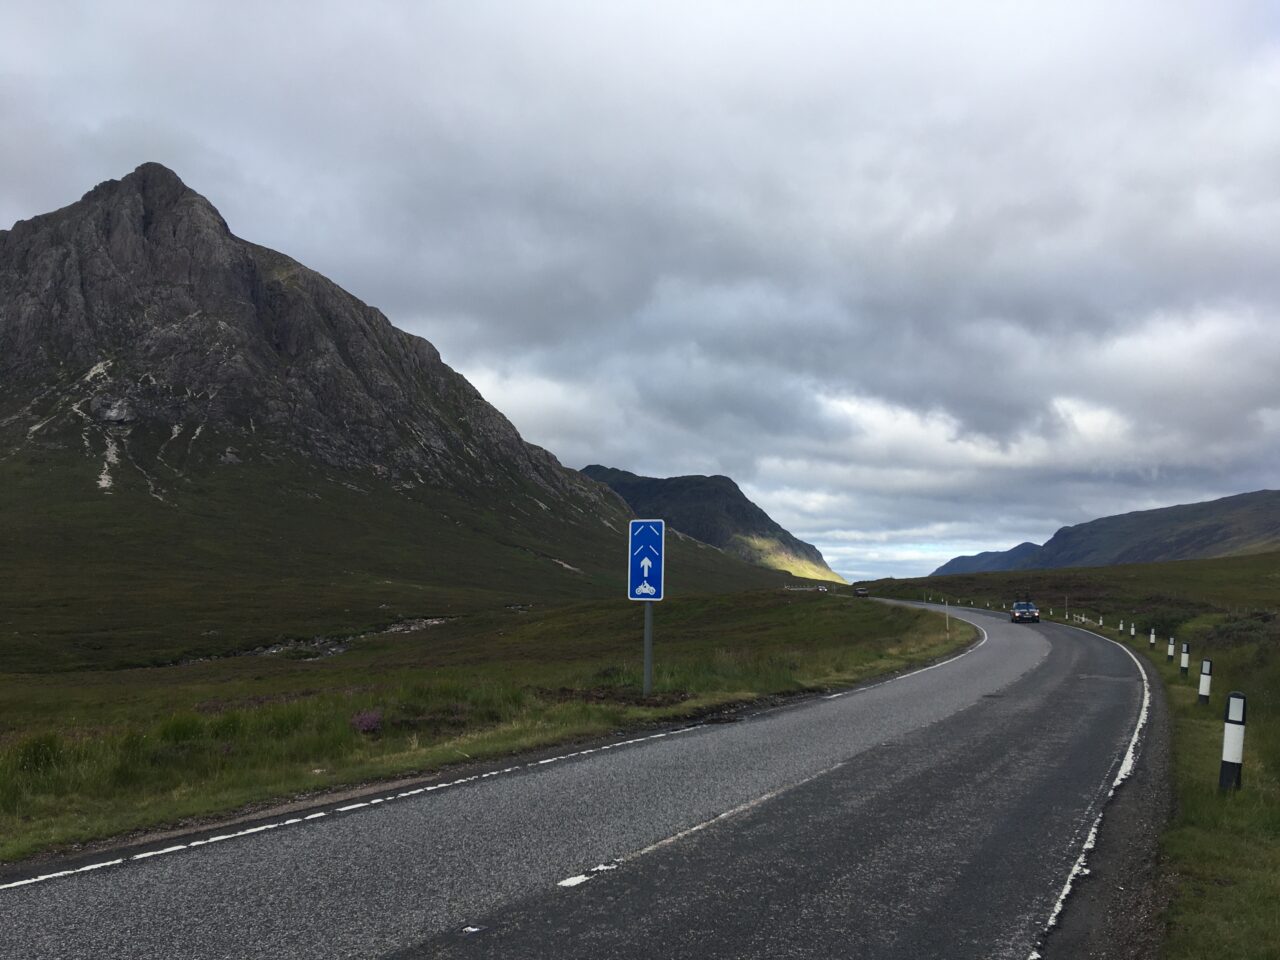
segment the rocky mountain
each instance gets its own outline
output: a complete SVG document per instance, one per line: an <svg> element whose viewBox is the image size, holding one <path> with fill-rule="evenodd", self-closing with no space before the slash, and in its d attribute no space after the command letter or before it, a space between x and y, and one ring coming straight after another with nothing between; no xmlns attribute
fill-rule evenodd
<svg viewBox="0 0 1280 960"><path fill-rule="evenodd" d="M1026 542L1006 551L958 557L941 566L931 575L1087 566L1214 558L1280 549L1280 491L1265 490L1203 502L1135 512L1100 519L1060 529L1042 546Z"/></svg>
<svg viewBox="0 0 1280 960"><path fill-rule="evenodd" d="M643 477L626 471L599 465L589 465L581 470L584 475L607 485L623 499L637 516L663 518L675 529L751 563L808 578L844 582L842 578L831 570L817 548L793 536L745 496L733 480L724 476L689 476L666 478Z"/></svg>
<svg viewBox="0 0 1280 960"><path fill-rule="evenodd" d="M70 664L131 637L137 648L120 662L149 658L159 645L173 653L244 646L279 633L346 627L493 605L623 594L619 554L629 512L622 499L521 438L512 424L446 363L428 341L396 329L383 314L293 259L234 236L215 207L162 165L147 163L121 179L103 182L71 206L0 229L0 659L21 647L33 663L75 646ZM707 547L676 541L669 569L669 589L719 589L775 582ZM230 606L258 613L228 621Z"/></svg>
<svg viewBox="0 0 1280 960"><path fill-rule="evenodd" d="M400 484L535 486L573 509L614 509L603 491L562 467L548 452L522 441L511 423L444 362L430 342L397 329L382 314L283 254L236 238L213 206L162 165L149 162L121 180L102 183L73 205L0 231L0 405L6 425L19 427L33 441L70 427L102 459L104 486L122 462L163 459L184 447L227 461L301 454L330 466L374 472Z"/></svg>

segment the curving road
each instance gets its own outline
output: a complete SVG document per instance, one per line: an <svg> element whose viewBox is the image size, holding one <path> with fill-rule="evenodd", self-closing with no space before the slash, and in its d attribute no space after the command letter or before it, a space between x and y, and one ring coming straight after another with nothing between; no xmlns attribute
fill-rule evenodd
<svg viewBox="0 0 1280 960"><path fill-rule="evenodd" d="M1059 624L1011 625L1002 617L970 610L962 615L985 629L986 640L958 658L897 679L751 716L738 723L695 726L465 777L319 816L264 823L248 835L206 834L167 848L116 853L119 864L66 863L67 874L41 879L11 870L0 876L0 955L16 958L199 958L688 957L1029 958L1045 929L1134 740L1145 700L1142 671L1123 647Z"/></svg>

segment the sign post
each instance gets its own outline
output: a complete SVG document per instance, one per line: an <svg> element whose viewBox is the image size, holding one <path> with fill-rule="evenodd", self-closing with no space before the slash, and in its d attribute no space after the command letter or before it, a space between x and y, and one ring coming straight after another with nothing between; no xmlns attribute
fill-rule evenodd
<svg viewBox="0 0 1280 960"><path fill-rule="evenodd" d="M628 599L645 603L643 695L647 697L652 693L652 659L653 603L664 600L665 521L656 519L630 520L628 550Z"/></svg>

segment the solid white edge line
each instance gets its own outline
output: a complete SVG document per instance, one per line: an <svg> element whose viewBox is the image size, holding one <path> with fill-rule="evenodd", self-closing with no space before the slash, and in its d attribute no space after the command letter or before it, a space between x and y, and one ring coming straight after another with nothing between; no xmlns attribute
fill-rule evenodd
<svg viewBox="0 0 1280 960"><path fill-rule="evenodd" d="M1048 932L1055 926L1077 878L1088 874L1087 861L1088 854L1095 847L1098 833L1106 806L1118 788L1131 774L1137 758L1141 736L1149 717L1150 701L1150 686L1146 671L1134 653L1126 644L1071 624L1060 624L1107 641L1120 647L1132 660L1143 682L1143 695L1142 706L1127 749L1112 784L1086 837L1079 854L1063 886L1047 922L1028 956L1028 960L1042 960L1038 949Z"/></svg>
<svg viewBox="0 0 1280 960"><path fill-rule="evenodd" d="M59 878L148 859L158 856L196 848L228 840L275 829L282 826L291 826L326 817L331 814L345 813L382 804L387 801L462 785L478 780L537 768L545 764L588 754L665 738L702 728L703 724L694 725L573 752L542 760L513 765L502 769L468 776L451 781L427 785L416 789L357 802L328 810L260 825L243 830L190 841L186 843L106 861L95 862L82 867L59 871L7 883L0 884L0 891L37 884Z"/></svg>

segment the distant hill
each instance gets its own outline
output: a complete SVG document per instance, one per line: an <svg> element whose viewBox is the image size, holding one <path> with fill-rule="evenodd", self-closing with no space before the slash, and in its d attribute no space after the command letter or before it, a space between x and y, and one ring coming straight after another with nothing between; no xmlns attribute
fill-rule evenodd
<svg viewBox="0 0 1280 960"><path fill-rule="evenodd" d="M638 516L663 518L677 530L751 563L807 578L843 582L842 578L831 570L817 548L793 536L744 495L735 482L728 477L695 475L669 478L644 477L623 470L590 464L581 471L584 475L607 485L624 500Z"/></svg>
<svg viewBox="0 0 1280 960"><path fill-rule="evenodd" d="M94 188L75 203L0 230L0 666L29 670L142 664L249 649L282 636L351 632L399 620L626 595L622 557L628 511L620 498L530 443L423 339L396 329L383 314L289 257L234 236L214 206L165 167L152 163ZM787 580L688 539L670 542L669 593L771 586Z"/></svg>
<svg viewBox="0 0 1280 960"><path fill-rule="evenodd" d="M968 556L956 557L936 570L932 575L944 575L948 573L973 573L1036 568L1043 547L1028 541L1006 551L990 551Z"/></svg>
<svg viewBox="0 0 1280 960"><path fill-rule="evenodd" d="M1263 490L1209 501L1116 515L1062 528L1042 546L1026 542L1006 551L956 557L934 571L933 576L968 573L1108 565L1222 557L1280 549L1280 491Z"/></svg>

